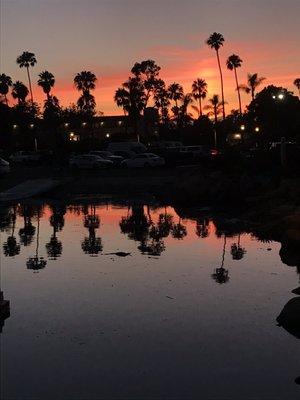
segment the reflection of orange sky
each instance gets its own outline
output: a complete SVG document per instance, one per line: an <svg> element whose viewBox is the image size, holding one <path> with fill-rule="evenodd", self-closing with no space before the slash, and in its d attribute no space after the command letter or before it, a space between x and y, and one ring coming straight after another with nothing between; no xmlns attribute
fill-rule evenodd
<svg viewBox="0 0 300 400"><path fill-rule="evenodd" d="M168 247L176 246L180 243L195 243L199 242L208 244L209 248L218 251L222 248L223 239L216 236L216 228L212 221L209 222L209 234L207 238L199 238L196 233L196 220L186 219L180 219L181 223L187 228L187 236L180 240L172 238L171 234L163 240ZM110 205L98 205L96 208L96 213L100 219L100 227L97 231L99 235L105 237L105 233L113 236L116 231L120 232L119 224L122 218L130 214L131 211L126 207L118 207ZM83 220L84 215L82 212L78 213L68 209L64 217L65 221L65 227L72 225L78 227L81 233L76 232L76 236L87 233L87 229L84 227ZM171 206L170 207L162 208L150 209L150 216L151 220L155 225L158 221L160 213L161 214L167 213L173 216L173 223L179 223L179 217ZM248 247L252 247L257 243L251 239L251 235L242 235L242 245ZM49 207L44 207L43 219L48 221L51 215L51 211ZM231 243L236 242L237 237L227 238L228 249ZM148 209L145 205L144 212L147 217ZM88 213L92 212L90 206Z"/></svg>
<svg viewBox="0 0 300 400"><path fill-rule="evenodd" d="M225 64L226 58L234 52L239 54L244 61L242 67L238 71L240 83L246 83L247 72L256 73L267 78L260 89L269 84L273 84L286 87L294 91L293 82L298 72L297 65L299 57L295 48L288 48L288 44L284 43L285 53L290 55L285 58L281 58L279 50L284 45L278 42L268 46L261 43L231 42L226 42L224 47L219 51L223 68L226 101L228 101L227 112L237 107L237 97L233 72L226 69ZM214 52L202 44L200 49L189 50L184 48L171 46L157 47L148 50L136 60L154 58L161 67L161 77L169 84L175 81L182 84L186 92L189 92L193 80L198 77L205 78L208 84L208 98L215 94L220 94L220 85L216 60ZM128 78L131 65L126 68L111 71L107 68L102 71L100 67L91 68L98 78L97 88L94 92L96 99L98 111L103 111L105 115L113 115L122 114L122 110L117 108L113 101L114 91ZM53 92L60 100L62 105L66 106L77 101L79 95L72 83L73 76L65 75L60 79L58 71L53 71L56 77L56 84ZM36 101L42 104L45 98L41 88L34 85L34 94ZM250 102L250 96L243 93L242 98L244 106ZM38 75L37 67L33 67L32 71L33 81L37 81L34 75ZM25 70L22 79L26 84ZM82 69L86 69L83 64Z"/></svg>

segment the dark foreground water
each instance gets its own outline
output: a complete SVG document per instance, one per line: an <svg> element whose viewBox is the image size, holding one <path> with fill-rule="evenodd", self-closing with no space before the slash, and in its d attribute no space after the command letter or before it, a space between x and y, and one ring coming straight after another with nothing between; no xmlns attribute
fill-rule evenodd
<svg viewBox="0 0 300 400"><path fill-rule="evenodd" d="M9 209L1 209L1 289L11 304L11 316L4 321L1 336L1 399L279 399L300 399L300 386L294 382L300 374L300 340L276 325L276 318L286 303L295 296L290 291L299 285L296 269L282 264L279 255L280 243L262 243L249 234L234 235L234 230L225 228L200 212L195 220L180 218L173 208L149 207L131 203L128 205L67 206L55 205L48 206L18 205ZM229 219L224 225L233 226L237 222ZM121 251L131 255L112 254Z"/></svg>

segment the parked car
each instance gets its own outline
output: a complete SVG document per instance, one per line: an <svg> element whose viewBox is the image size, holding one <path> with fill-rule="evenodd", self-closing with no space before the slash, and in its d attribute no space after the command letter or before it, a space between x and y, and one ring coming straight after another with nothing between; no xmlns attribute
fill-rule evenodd
<svg viewBox="0 0 300 400"><path fill-rule="evenodd" d="M108 160L112 161L115 166L120 165L121 163L124 159L124 157L118 155L114 155L114 154L108 151L90 151L89 154L92 155L98 156L107 160Z"/></svg>
<svg viewBox="0 0 300 400"><path fill-rule="evenodd" d="M208 146L198 145L194 145L196 146L184 146L180 148L180 154L185 155L189 155L195 158L199 158L206 157L210 156L211 154L210 150Z"/></svg>
<svg viewBox="0 0 300 400"><path fill-rule="evenodd" d="M114 151L113 155L120 156L124 159L128 159L132 158L136 156L136 153L132 151L127 151L123 150L125 151Z"/></svg>
<svg viewBox="0 0 300 400"><path fill-rule="evenodd" d="M134 168L137 167L152 167L161 166L165 165L165 161L164 158L160 157L155 154L151 153L143 153L137 155L132 158L128 159L125 159L122 163L123 166L128 167Z"/></svg>
<svg viewBox="0 0 300 400"><path fill-rule="evenodd" d="M107 146L106 150L111 152L115 154L115 152L124 151L130 151L137 154L144 153L148 150L147 149L142 143L136 142L112 142L107 145Z"/></svg>
<svg viewBox="0 0 300 400"><path fill-rule="evenodd" d="M9 162L8 162L5 160L1 158L0 159L0 176L4 175L10 172L10 166Z"/></svg>
<svg viewBox="0 0 300 400"><path fill-rule="evenodd" d="M113 162L109 160L107 160L101 157L94 155L86 154L82 154L84 155L79 155L71 157L69 161L69 165L76 168L83 169L93 169L104 168L108 168L113 166Z"/></svg>
<svg viewBox="0 0 300 400"><path fill-rule="evenodd" d="M31 151L18 151L10 156L9 158L11 162L16 163L36 163L40 161L41 159L41 154L37 152Z"/></svg>

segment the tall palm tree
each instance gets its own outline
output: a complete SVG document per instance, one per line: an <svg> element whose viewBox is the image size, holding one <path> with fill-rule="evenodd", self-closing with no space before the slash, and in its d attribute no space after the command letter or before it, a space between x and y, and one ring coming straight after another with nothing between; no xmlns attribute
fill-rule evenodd
<svg viewBox="0 0 300 400"><path fill-rule="evenodd" d="M89 71L84 71L77 73L74 78L74 82L75 86L78 91L82 91L82 95L79 99L77 104L81 110L89 112L93 111L95 107L95 100L93 95L91 95L90 91L95 89L96 85L97 77L93 72Z"/></svg>
<svg viewBox="0 0 300 400"><path fill-rule="evenodd" d="M182 99L184 95L183 88L180 84L174 82L170 85L169 86L167 90L168 92L169 97L172 101L173 99L177 108L178 106L178 100L180 100Z"/></svg>
<svg viewBox="0 0 300 400"><path fill-rule="evenodd" d="M293 83L298 90L299 92L299 98L300 96L300 78L296 78Z"/></svg>
<svg viewBox="0 0 300 400"><path fill-rule="evenodd" d="M18 104L24 103L26 100L27 95L28 97L29 92L28 88L21 82L19 81L17 81L13 84L12 89L12 96L14 99L18 99Z"/></svg>
<svg viewBox="0 0 300 400"><path fill-rule="evenodd" d="M232 54L232 55L228 57L226 64L228 69L234 71L236 84L236 88L238 95L239 106L239 110L240 114L242 113L242 109L240 92L240 88L238 82L237 72L237 68L241 67L242 62L241 58L237 55L236 54Z"/></svg>
<svg viewBox="0 0 300 400"><path fill-rule="evenodd" d="M47 100L49 100L51 96L50 95L51 88L53 87L55 83L55 79L53 74L47 71L44 71L39 74L38 84L43 90L47 97Z"/></svg>
<svg viewBox="0 0 300 400"><path fill-rule="evenodd" d="M197 79L193 81L192 88L192 94L195 100L198 100L199 106L199 111L198 109L199 117L203 116L202 115L202 102L201 100L206 98L207 92L207 84L205 80L203 79L197 78Z"/></svg>
<svg viewBox="0 0 300 400"><path fill-rule="evenodd" d="M31 81L29 70L29 67L33 67L37 62L35 55L36 54L26 51L25 51L18 57L16 61L20 68L21 68L25 67L27 71L29 86L31 98L31 102L33 103L33 95Z"/></svg>
<svg viewBox="0 0 300 400"><path fill-rule="evenodd" d="M262 77L258 77L258 75L257 73L251 74L249 72L247 79L247 84L245 85L240 85L240 89L241 89L247 93L247 94L251 93L252 100L254 99L255 93L256 88L267 78Z"/></svg>
<svg viewBox="0 0 300 400"><path fill-rule="evenodd" d="M8 105L8 101L7 96L9 89L12 85L12 81L11 77L2 73L0 76L0 94L3 95L4 95L6 105Z"/></svg>
<svg viewBox="0 0 300 400"><path fill-rule="evenodd" d="M215 94L208 100L209 104L205 106L205 109L209 111L208 114L209 115L213 115L214 117L214 137L215 147L217 147L217 134L216 127L218 120L218 115L222 112L223 108L223 102L221 102L218 95Z"/></svg>
<svg viewBox="0 0 300 400"><path fill-rule="evenodd" d="M216 51L217 58L220 76L221 84L222 105L223 120L224 118L225 120L225 108L224 91L223 78L222 71L219 54L219 50L222 45L223 47L223 44L225 40L222 34L221 33L213 32L209 37L206 42L208 46L209 46Z"/></svg>

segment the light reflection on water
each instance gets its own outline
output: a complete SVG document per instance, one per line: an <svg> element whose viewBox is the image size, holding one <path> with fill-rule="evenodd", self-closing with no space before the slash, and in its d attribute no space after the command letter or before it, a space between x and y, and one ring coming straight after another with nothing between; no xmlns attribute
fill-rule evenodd
<svg viewBox="0 0 300 400"><path fill-rule="evenodd" d="M1 289L11 302L11 315L5 322L2 334L2 353L3 397L19 398L86 398L200 397L241 398L255 396L269 396L275 398L296 398L300 388L293 381L300 373L298 341L276 325L276 318L284 305L292 296L290 292L297 284L296 270L282 263L278 254L280 247L279 243L263 243L244 233L240 220L216 218L200 212L195 219L188 219L171 207L149 206L136 202L128 205L114 204L70 205L22 205L0 210L2 265Z"/></svg>

